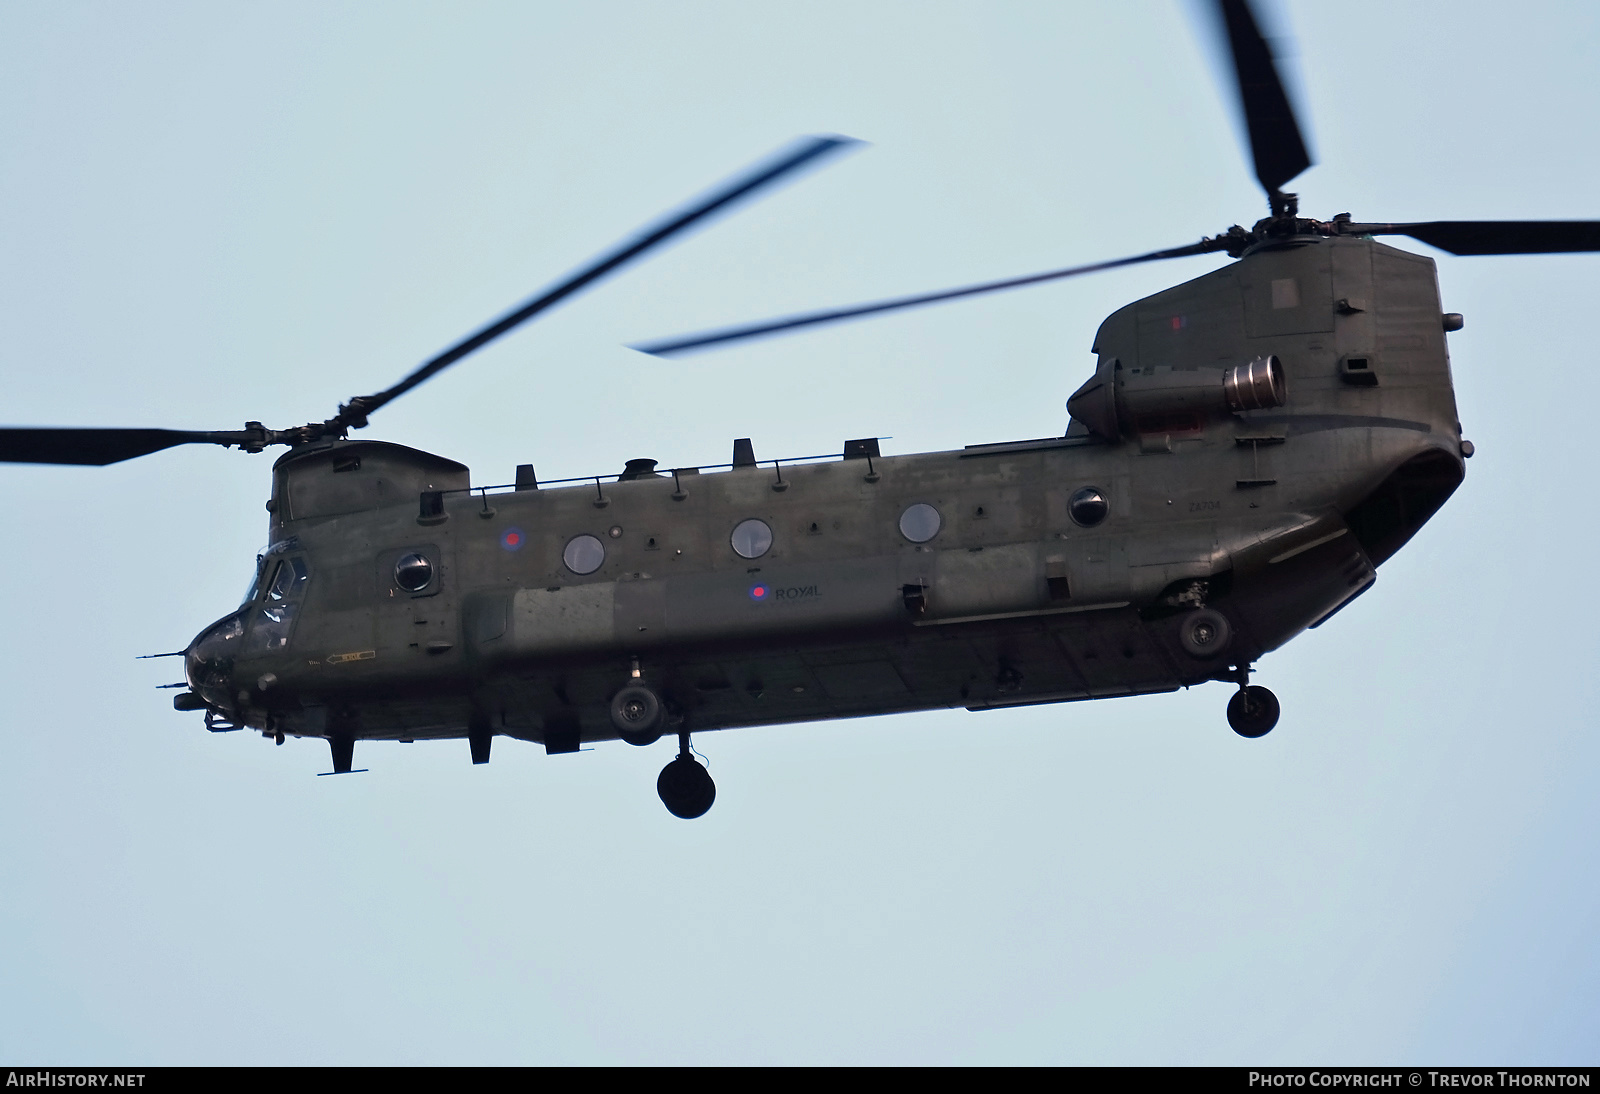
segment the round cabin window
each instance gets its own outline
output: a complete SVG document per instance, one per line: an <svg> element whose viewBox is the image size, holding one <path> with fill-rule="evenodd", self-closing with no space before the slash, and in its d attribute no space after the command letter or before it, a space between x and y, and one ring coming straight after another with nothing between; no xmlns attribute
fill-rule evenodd
<svg viewBox="0 0 1600 1094"><path fill-rule="evenodd" d="M575 537L569 541L563 552L563 561L567 568L575 574L584 575L593 573L603 564L605 557L605 549L602 541L593 535L583 534Z"/></svg>
<svg viewBox="0 0 1600 1094"><path fill-rule="evenodd" d="M941 516L934 506L924 503L917 503L904 510L899 521L899 529L906 539L914 543L925 543L937 535L941 526Z"/></svg>
<svg viewBox="0 0 1600 1094"><path fill-rule="evenodd" d="M431 584L434 574L433 564L424 554L414 552L403 555L396 564L394 574L395 583L402 589L414 593L422 591Z"/></svg>
<svg viewBox="0 0 1600 1094"><path fill-rule="evenodd" d="M735 552L745 559L754 559L763 556L770 548L773 542L773 535L769 526L761 520L752 518L741 522L733 529L729 540Z"/></svg>
<svg viewBox="0 0 1600 1094"><path fill-rule="evenodd" d="M1074 522L1083 527L1092 527L1103 521L1109 512L1109 504L1105 496L1099 489L1092 487L1084 487L1074 493L1068 501L1068 512Z"/></svg>

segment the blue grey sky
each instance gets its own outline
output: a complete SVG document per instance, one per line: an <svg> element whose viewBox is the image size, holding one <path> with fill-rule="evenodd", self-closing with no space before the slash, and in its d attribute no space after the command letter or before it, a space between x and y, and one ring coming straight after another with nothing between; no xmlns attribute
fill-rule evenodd
<svg viewBox="0 0 1600 1094"><path fill-rule="evenodd" d="M701 735L719 797L702 821L672 819L653 793L671 744L557 756L502 738L488 767L472 767L464 742L360 746L365 775L328 780L325 745L208 733L169 705L177 663L133 657L176 648L238 601L265 533L270 458L196 446L104 469L0 468L0 1060L35 1063L1591 1063L1600 1037L1596 565L1595 332L1600 256L1436 258L1446 307L1467 317L1450 342L1463 423L1478 452L1458 493L1356 605L1261 663L1286 712L1269 738L1245 742L1227 730L1223 684L1165 696L977 714L958 711ZM375 390L658 214L802 133L839 132L873 142L558 309L386 408L367 432L467 462L477 483L506 482L524 461L546 478L618 471L627 457L714 464L744 435L763 458L836 450L843 438L884 434L897 454L1061 432L1099 320L1125 303L1222 264L1215 256L1127 270L662 364L623 347L648 336L1172 247L1264 214L1227 98L1188 9L1176 4L793 3L0 5L0 412L5 423L223 428L320 420L351 395ZM1600 217L1600 9L1582 4L1305 2L1282 6L1316 165L1296 183L1307 213L1380 220Z"/></svg>

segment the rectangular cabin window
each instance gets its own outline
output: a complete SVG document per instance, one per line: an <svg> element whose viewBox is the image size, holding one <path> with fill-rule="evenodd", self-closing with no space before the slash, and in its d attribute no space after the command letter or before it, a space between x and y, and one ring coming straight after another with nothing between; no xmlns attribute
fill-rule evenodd
<svg viewBox="0 0 1600 1094"><path fill-rule="evenodd" d="M1051 600L1067 600L1071 598L1066 561L1060 558L1052 558L1046 560L1046 580L1048 595Z"/></svg>
<svg viewBox="0 0 1600 1094"><path fill-rule="evenodd" d="M1371 357L1365 354L1346 356L1341 363L1341 377L1345 383L1357 386L1377 386L1378 376Z"/></svg>

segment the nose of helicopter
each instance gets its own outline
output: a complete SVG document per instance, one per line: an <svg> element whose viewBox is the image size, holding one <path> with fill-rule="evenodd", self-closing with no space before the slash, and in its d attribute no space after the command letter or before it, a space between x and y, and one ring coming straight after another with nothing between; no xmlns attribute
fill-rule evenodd
<svg viewBox="0 0 1600 1094"><path fill-rule="evenodd" d="M243 612L235 612L211 625L196 636L184 653L185 676L192 691L213 707L228 707L232 705L231 677L244 631Z"/></svg>

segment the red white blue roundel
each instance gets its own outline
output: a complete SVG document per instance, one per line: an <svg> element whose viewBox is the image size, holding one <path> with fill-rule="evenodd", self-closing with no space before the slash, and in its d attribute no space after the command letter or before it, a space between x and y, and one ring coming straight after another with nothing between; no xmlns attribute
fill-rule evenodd
<svg viewBox="0 0 1600 1094"><path fill-rule="evenodd" d="M503 531L500 537L500 543L503 549L514 552L520 549L526 540L525 534L518 528L512 527Z"/></svg>
<svg viewBox="0 0 1600 1094"><path fill-rule="evenodd" d="M763 601L767 599L771 591L769 587L762 583L758 583L750 587L749 592L749 596L752 600L759 601Z"/></svg>

